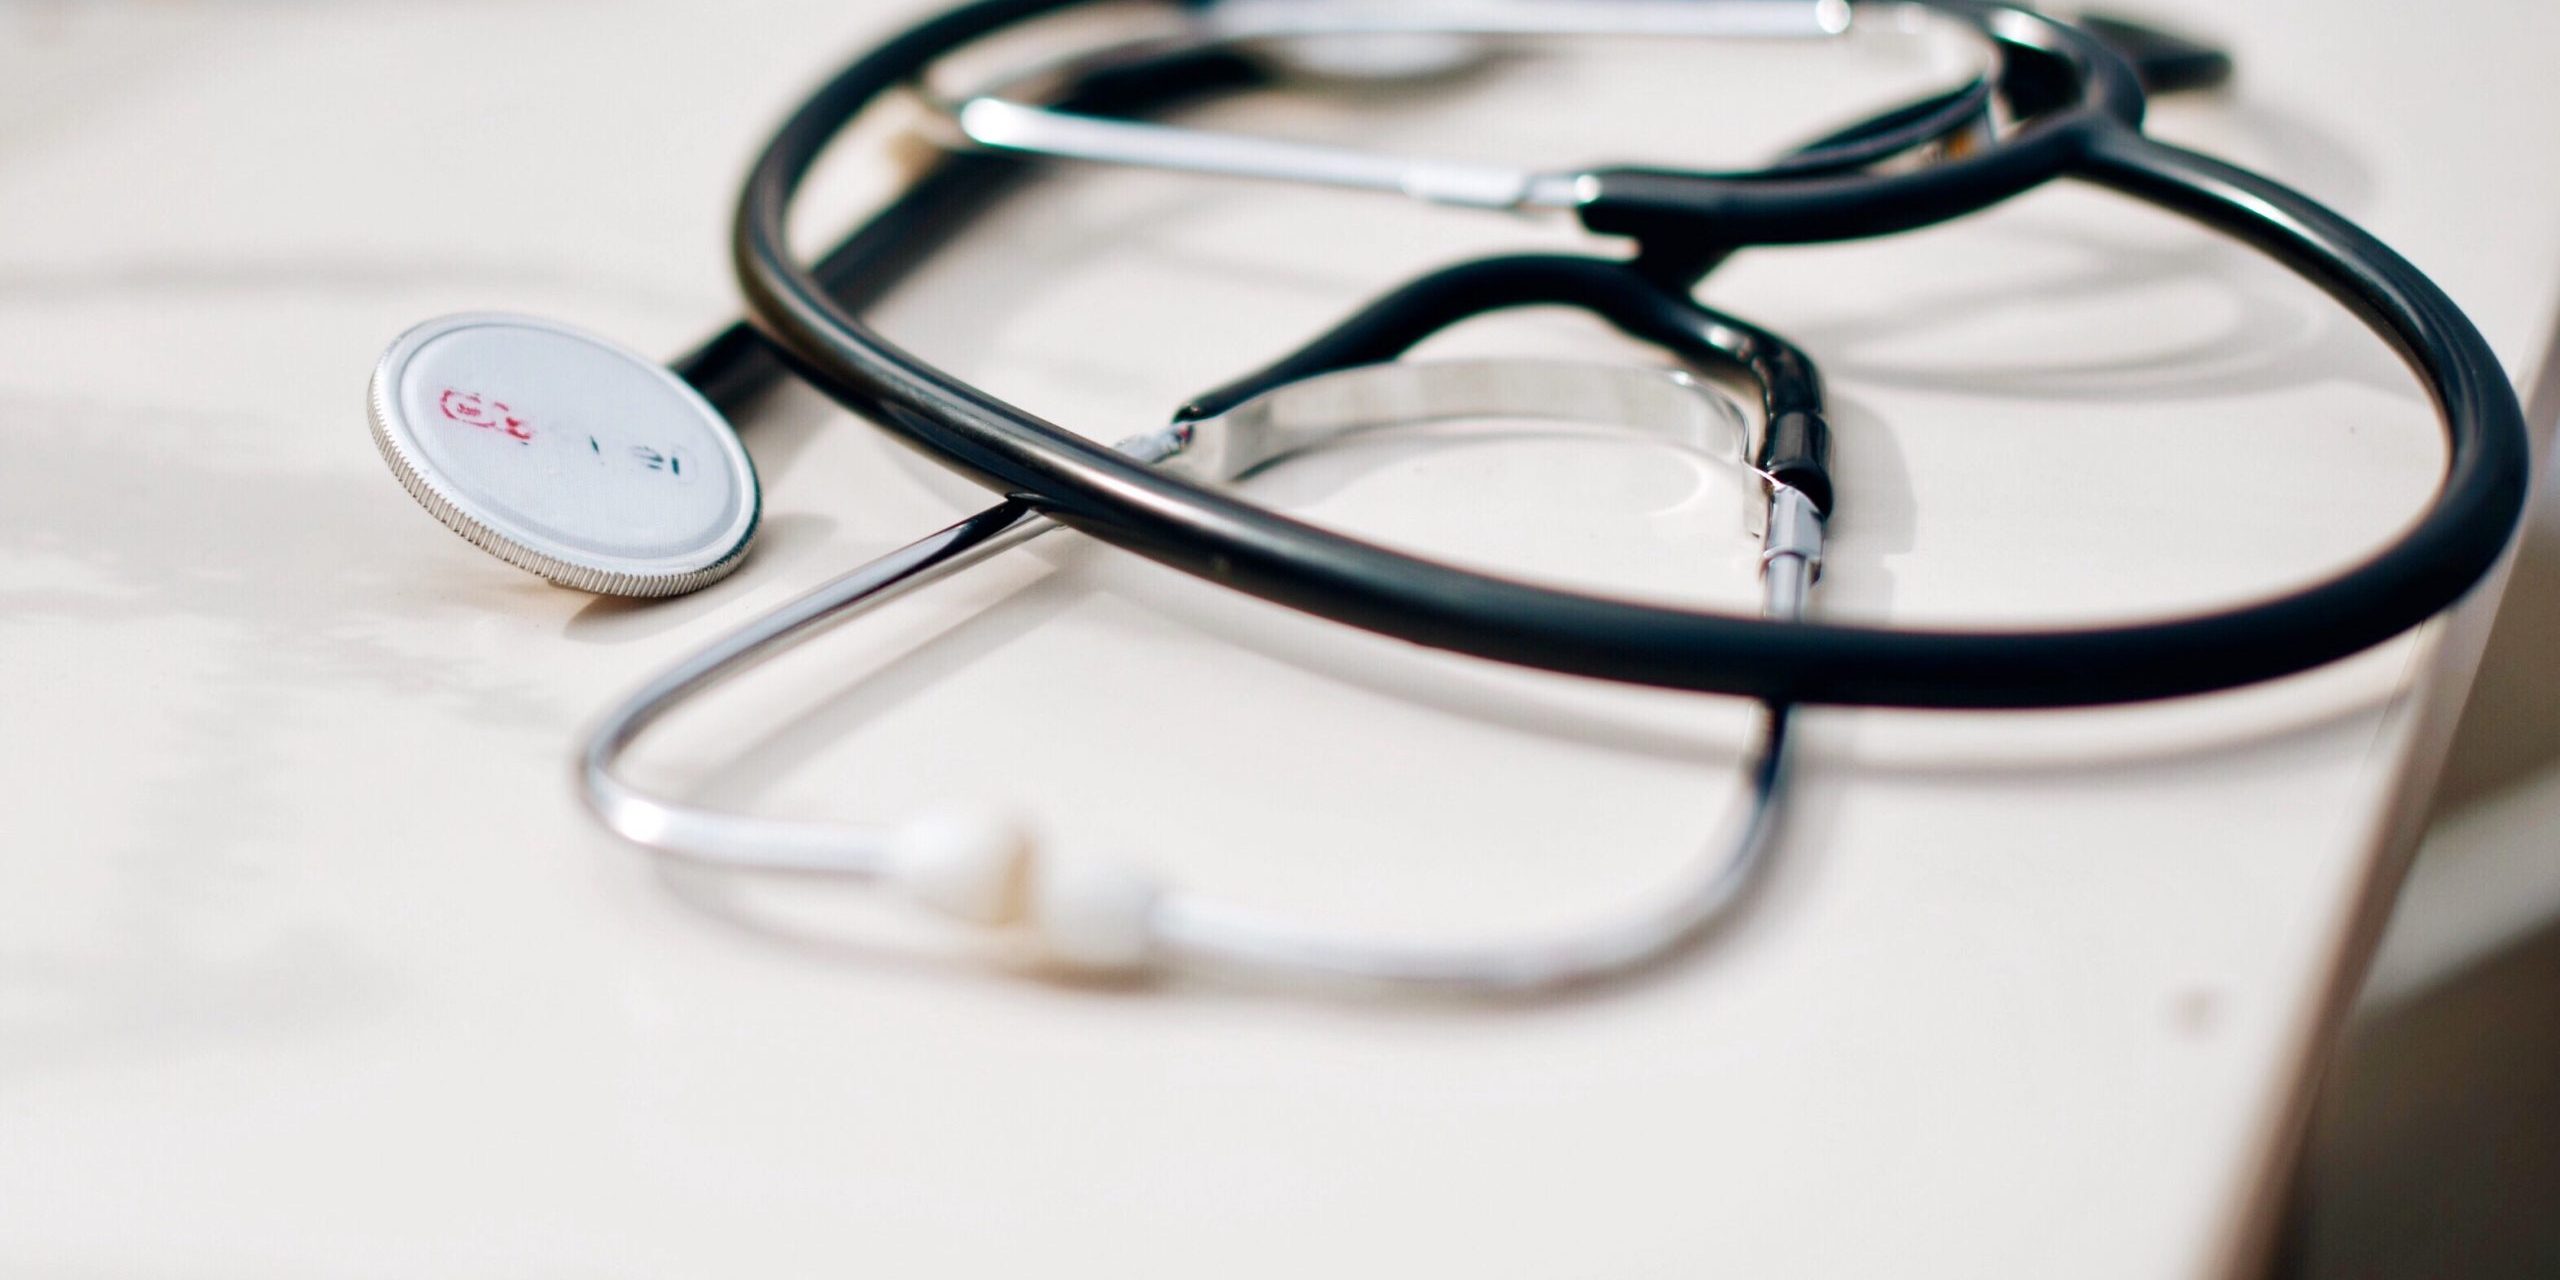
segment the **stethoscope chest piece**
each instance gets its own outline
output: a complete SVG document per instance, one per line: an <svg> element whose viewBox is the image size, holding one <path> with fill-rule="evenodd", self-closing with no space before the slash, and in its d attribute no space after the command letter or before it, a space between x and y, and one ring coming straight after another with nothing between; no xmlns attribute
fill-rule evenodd
<svg viewBox="0 0 2560 1280"><path fill-rule="evenodd" d="M408 492L456 533L498 558L564 586L602 594L660 597L695 590L725 576L742 560L759 522L760 496L753 465L725 418L690 386L647 357L569 326L530 317L467 313L425 322L397 338L375 369L369 399L372 431L382 454Z"/></svg>

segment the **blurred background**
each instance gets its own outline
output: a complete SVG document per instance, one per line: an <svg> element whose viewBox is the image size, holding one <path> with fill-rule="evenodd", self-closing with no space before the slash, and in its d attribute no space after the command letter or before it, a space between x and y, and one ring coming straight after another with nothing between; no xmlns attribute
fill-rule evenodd
<svg viewBox="0 0 2560 1280"><path fill-rule="evenodd" d="M2560 514L2549 470L2434 804L2428 831L2399 898L2347 1035L2332 1065L2315 1114L2281 1275L2319 1277L2560 1276L2560 1120L2560 650ZM2560 417L2560 377L2546 366L2528 406L2540 422Z"/></svg>

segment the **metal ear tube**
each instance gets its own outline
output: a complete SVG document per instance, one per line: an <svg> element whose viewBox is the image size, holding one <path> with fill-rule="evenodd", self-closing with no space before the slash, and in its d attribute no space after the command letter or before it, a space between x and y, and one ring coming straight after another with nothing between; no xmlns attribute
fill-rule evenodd
<svg viewBox="0 0 2560 1280"><path fill-rule="evenodd" d="M876 883L949 920L1016 938L1051 964L1079 972L1124 975L1179 970L1511 995L1606 979L1653 962L1694 938L1737 902L1768 851L1781 798L1786 711L1769 707L1747 766L1750 798L1730 837L1669 886L1616 915L1534 938L1460 946L1410 944L1335 931L1186 891L1135 862L1052 845L1023 820L992 810L937 811L888 828L727 814L653 796L624 781L615 765L646 728L681 703L776 653L901 594L1055 528L1023 504L1006 503L860 568L675 666L611 711L590 737L578 775L585 802L615 832L667 855L737 869L842 875ZM1370 363L1279 385L1211 417L1186 420L1123 444L1125 455L1229 479L1368 433L1422 422L1500 417L1593 419L1752 475L1744 460L1750 427L1739 404L1679 371L1533 361ZM1799 519L1782 513L1804 505L1799 491L1771 483L1765 528L1797 530L1798 543L1766 557L1765 607L1773 617L1797 617L1809 582Z"/></svg>

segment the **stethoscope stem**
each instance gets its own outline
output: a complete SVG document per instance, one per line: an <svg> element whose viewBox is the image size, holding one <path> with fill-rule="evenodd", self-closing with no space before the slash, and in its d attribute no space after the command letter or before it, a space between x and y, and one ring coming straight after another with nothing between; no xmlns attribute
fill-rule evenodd
<svg viewBox="0 0 2560 1280"><path fill-rule="evenodd" d="M1819 575L1825 536L1824 517L1810 495L1772 479L1766 515L1768 522L1763 544L1764 616L1774 620L1800 621L1804 616L1811 587Z"/></svg>

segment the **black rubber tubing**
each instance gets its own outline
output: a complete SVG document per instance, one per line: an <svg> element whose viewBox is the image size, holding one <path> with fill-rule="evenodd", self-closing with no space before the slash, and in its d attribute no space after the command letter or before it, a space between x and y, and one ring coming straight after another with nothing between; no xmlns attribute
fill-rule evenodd
<svg viewBox="0 0 2560 1280"><path fill-rule="evenodd" d="M2448 437L2450 464L2436 503L2394 544L2342 574L2283 596L2228 611L2136 626L1999 633L1774 623L1582 596L1460 570L1334 534L1127 460L936 370L870 331L792 258L784 231L792 196L825 145L861 109L948 50L989 31L1079 0L982 0L933 18L878 47L821 88L780 129L746 181L732 247L752 316L796 368L850 409L891 426L959 470L1079 530L1171 566L1316 615L1456 653L1597 678L1790 702L1960 708L2071 706L2165 698L2269 679L2348 656L2399 633L2453 604L2497 561L2520 515L2527 479L2526 433L2513 390L2476 327L2420 271L2341 217L2268 179L2142 138L2134 73L2116 55L2041 18L2002 9L1998 21L2045 36L2093 69L2108 100L2029 125L2034 137L1915 175L1780 182L1787 200L1841 238L1911 229L1968 211L1950 175L1983 174L1976 208L2015 193L2019 145L2035 162L2168 209L2256 246L2339 299L2396 348L2429 387ZM1875 226L1845 222L1824 208L1836 195L1838 206L1881 212ZM1883 193L1915 177L1916 205L1898 210ZM1765 199L1750 211L1754 231L1777 207ZM1712 223L1718 244L1749 241ZM1939 0L1966 13L1987 7Z"/></svg>
<svg viewBox="0 0 2560 1280"><path fill-rule="evenodd" d="M1790 341L1658 285L1628 262L1564 255L1523 255L1476 260L1430 273L1381 297L1287 357L1193 400L1174 415L1178 421L1211 417L1287 384L1336 370L1392 360L1427 338L1465 320L1507 308L1562 305L1589 312L1629 335L1698 366L1733 366L1759 388L1765 431L1754 465L1768 477L1803 491L1827 517L1835 496L1829 472L1830 437L1818 372L1809 358Z"/></svg>
<svg viewBox="0 0 2560 1280"><path fill-rule="evenodd" d="M811 270L847 310L863 310L916 263L936 252L1000 193L1038 171L1014 156L960 153L945 157L910 189L847 237ZM2068 79L2067 70L2013 64L1999 86L1978 81L1885 110L1810 140L1758 173L1774 177L1852 171L1964 131L1981 119L1998 91L2016 103L2037 94L2031 78ZM1193 98L1259 86L1268 79L1261 63L1229 51L1193 51L1097 75L1074 87L1057 105L1070 112L1129 117L1161 111ZM2184 93L2218 88L2232 77L2231 59L2218 48L2138 23L2083 14L2077 21L2132 62L2146 93ZM749 323L737 322L671 364L723 411L741 414L756 396L791 374L768 340ZM1688 243L1642 262L1647 275L1685 290L1730 255L1709 243Z"/></svg>

